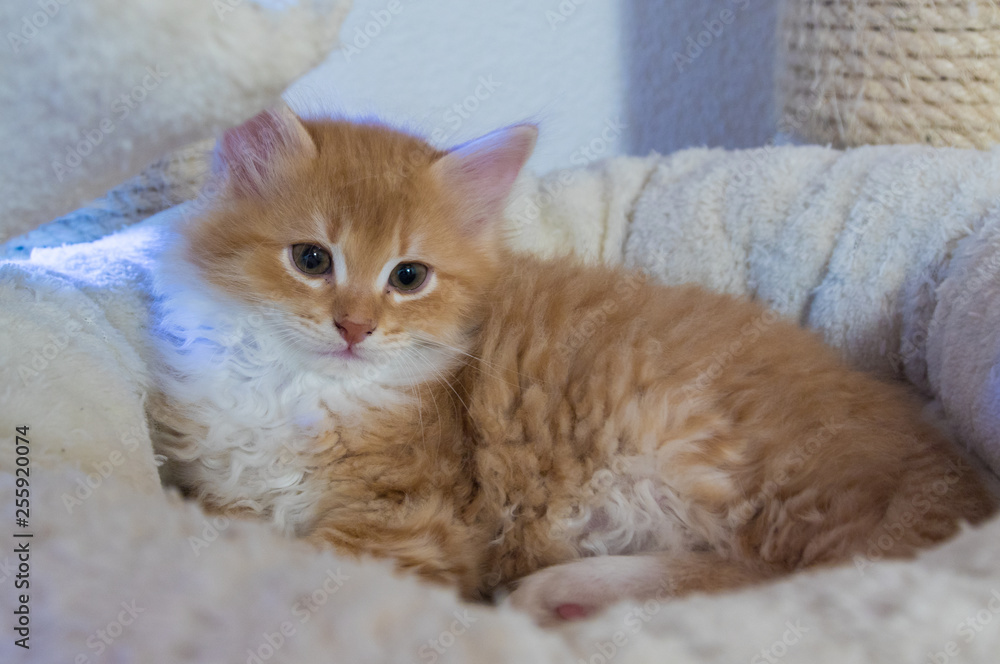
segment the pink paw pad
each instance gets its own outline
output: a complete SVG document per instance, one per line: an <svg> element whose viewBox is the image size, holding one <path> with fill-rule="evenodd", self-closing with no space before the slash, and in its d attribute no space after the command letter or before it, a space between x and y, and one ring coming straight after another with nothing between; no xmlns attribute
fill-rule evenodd
<svg viewBox="0 0 1000 664"><path fill-rule="evenodd" d="M590 608L577 604L568 603L560 605L554 610L561 620L578 620L588 617L592 612Z"/></svg>

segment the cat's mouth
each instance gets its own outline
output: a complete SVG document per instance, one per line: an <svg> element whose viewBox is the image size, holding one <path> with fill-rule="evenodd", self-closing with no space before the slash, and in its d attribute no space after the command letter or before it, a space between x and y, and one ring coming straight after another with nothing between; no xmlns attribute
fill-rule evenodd
<svg viewBox="0 0 1000 664"><path fill-rule="evenodd" d="M330 350L323 353L326 356L344 360L361 360L363 359L357 348L353 346L348 346L350 347L334 350Z"/></svg>

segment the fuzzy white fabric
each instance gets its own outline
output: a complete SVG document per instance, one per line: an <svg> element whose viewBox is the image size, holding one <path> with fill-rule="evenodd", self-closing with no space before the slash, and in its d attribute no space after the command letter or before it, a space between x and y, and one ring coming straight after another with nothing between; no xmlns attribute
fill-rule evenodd
<svg viewBox="0 0 1000 664"><path fill-rule="evenodd" d="M0 241L26 232L97 197L168 152L213 135L248 118L275 101L288 84L319 63L334 46L350 0L302 0L296 3L246 0L129 0L8 0L0 4L0 32L6 45L0 51L0 140L5 157L0 164Z"/></svg>
<svg viewBox="0 0 1000 664"><path fill-rule="evenodd" d="M196 197L209 173L211 156L215 143L213 138L178 150L157 161L132 178L120 184L95 201L0 246L0 258L27 259L34 248L58 246L92 241L136 223L166 209Z"/></svg>
<svg viewBox="0 0 1000 664"><path fill-rule="evenodd" d="M171 218L189 213L189 203L91 244L35 250L30 261L0 265L0 384L5 385L0 431L29 424L33 469L32 647L30 655L12 647L14 634L6 632L0 658L29 661L194 661L369 661L766 662L994 661L1000 644L999 519L913 562L880 562L878 543L855 565L727 595L621 607L597 619L547 634L508 610L464 606L452 594L392 574L378 561L356 563L306 550L262 524L215 521L193 506L161 492L143 415L151 352L145 331L151 268ZM611 160L585 171L523 179L508 212L517 243L538 253L574 250L591 258L642 265L669 281L699 281L717 289L758 295L817 327L859 366L899 348L895 370L922 377L950 410L951 421L988 461L995 420L987 388L996 372L998 223L989 173L998 154L885 147L843 153L815 148L784 148L767 153L692 150L665 157ZM14 456L0 455L3 503L12 506ZM926 320L926 339L904 350L905 331ZM921 179L906 171L904 155L931 160ZM877 208L870 202L894 185L913 187ZM11 616L17 597L9 586L0 595L0 610ZM866 244L875 264L849 261ZM14 571L15 557L0 553L0 569ZM756 163L754 175L735 177L745 163ZM908 246L911 257L892 263Z"/></svg>

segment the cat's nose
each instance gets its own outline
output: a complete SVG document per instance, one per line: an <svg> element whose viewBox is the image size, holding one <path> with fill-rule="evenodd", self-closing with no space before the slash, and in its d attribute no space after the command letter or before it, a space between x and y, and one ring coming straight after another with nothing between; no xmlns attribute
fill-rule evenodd
<svg viewBox="0 0 1000 664"><path fill-rule="evenodd" d="M364 321L358 322L345 318L334 323L343 338L351 346L360 343L363 339L372 334L375 329L375 324L371 321Z"/></svg>

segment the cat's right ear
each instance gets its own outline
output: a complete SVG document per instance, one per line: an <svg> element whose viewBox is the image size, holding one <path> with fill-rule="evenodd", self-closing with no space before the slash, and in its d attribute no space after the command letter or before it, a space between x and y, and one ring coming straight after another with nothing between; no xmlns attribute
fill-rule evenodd
<svg viewBox="0 0 1000 664"><path fill-rule="evenodd" d="M213 163L213 175L224 182L224 186L238 195L263 196L269 181L279 173L315 158L317 154L316 145L301 121L287 105L282 102L279 106L263 111L240 126L227 130L217 143Z"/></svg>

